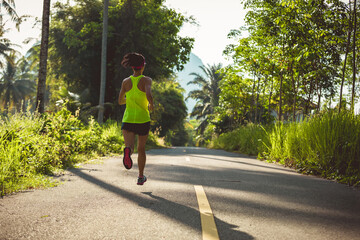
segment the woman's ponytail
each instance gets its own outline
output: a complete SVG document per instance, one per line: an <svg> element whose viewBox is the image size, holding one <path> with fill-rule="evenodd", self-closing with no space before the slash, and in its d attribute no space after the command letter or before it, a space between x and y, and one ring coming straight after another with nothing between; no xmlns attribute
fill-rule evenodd
<svg viewBox="0 0 360 240"><path fill-rule="evenodd" d="M121 64L123 67L127 68L131 67L135 69L141 69L145 64L145 57L142 55L138 53L129 53L124 56L122 61Z"/></svg>

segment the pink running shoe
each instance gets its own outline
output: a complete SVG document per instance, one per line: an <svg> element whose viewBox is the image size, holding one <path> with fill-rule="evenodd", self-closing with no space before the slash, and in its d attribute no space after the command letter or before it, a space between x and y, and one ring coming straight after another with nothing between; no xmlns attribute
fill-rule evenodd
<svg viewBox="0 0 360 240"><path fill-rule="evenodd" d="M148 179L144 176L142 177L138 177L137 185L143 185L147 180Z"/></svg>
<svg viewBox="0 0 360 240"><path fill-rule="evenodd" d="M129 170L130 169L132 168L133 162L130 156L131 154L131 148L129 147L125 147L124 150L123 165L124 163L125 168Z"/></svg>

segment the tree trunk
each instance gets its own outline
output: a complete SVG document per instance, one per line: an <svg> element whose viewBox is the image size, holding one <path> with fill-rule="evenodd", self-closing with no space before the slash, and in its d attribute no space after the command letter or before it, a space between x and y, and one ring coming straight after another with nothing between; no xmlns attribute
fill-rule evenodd
<svg viewBox="0 0 360 240"><path fill-rule="evenodd" d="M320 84L317 77L316 78L316 82L315 80L316 88L316 93L318 96L318 103L316 108L316 112L319 113L319 109L320 109L319 103L321 95L319 90L320 88Z"/></svg>
<svg viewBox="0 0 360 240"><path fill-rule="evenodd" d="M293 104L293 121L296 121L296 115L297 103L296 105L297 101L297 96L299 85L299 80L300 76L298 76L298 79L296 83L293 76L292 78L294 91Z"/></svg>
<svg viewBox="0 0 360 240"><path fill-rule="evenodd" d="M271 112L271 101L273 90L273 80L272 78L270 93L269 92L268 107L268 112L269 118L270 120Z"/></svg>
<svg viewBox="0 0 360 240"><path fill-rule="evenodd" d="M309 108L310 108L312 104L311 102L312 96L313 86L314 88L313 83L313 82L311 79L309 89L308 98L306 102L305 109L305 115L309 115Z"/></svg>
<svg viewBox="0 0 360 240"><path fill-rule="evenodd" d="M342 78L340 92L339 109L339 113L341 112L342 104L343 89L345 77L346 67L347 59L350 45L351 37L352 27L351 10L351 0L349 0L349 6L350 10L349 11L349 26L347 42L346 48L345 55L344 63L342 71Z"/></svg>
<svg viewBox="0 0 360 240"><path fill-rule="evenodd" d="M278 117L278 121L281 121L282 119L282 92L283 76L281 72L280 81L279 97L279 108Z"/></svg>
<svg viewBox="0 0 360 240"><path fill-rule="evenodd" d="M43 6L42 29L41 47L40 51L39 70L38 80L37 93L36 108L39 113L44 113L45 106L45 102L46 80L47 68L48 46L49 31L50 11L50 0L44 0Z"/></svg>
<svg viewBox="0 0 360 240"><path fill-rule="evenodd" d="M321 101L322 89L320 85L319 89L320 88L318 92L319 92L318 97L318 102L317 111L319 114L320 110Z"/></svg>
<svg viewBox="0 0 360 240"><path fill-rule="evenodd" d="M256 74L254 71L254 80L252 90L252 100L251 113L252 117L251 117L252 122L255 122L255 117L256 119L255 112L255 95L256 79Z"/></svg>
<svg viewBox="0 0 360 240"><path fill-rule="evenodd" d="M354 108L355 90L356 72L356 37L357 19L357 4L356 0L354 0L354 25L353 42L353 78L352 89L351 106L351 111L354 112Z"/></svg>
<svg viewBox="0 0 360 240"><path fill-rule="evenodd" d="M271 84L269 96L268 103L268 110L269 120L271 116L271 100L273 91L274 83L274 77L272 73L271 78ZM275 66L273 65L272 71L271 71L273 74Z"/></svg>
<svg viewBox="0 0 360 240"><path fill-rule="evenodd" d="M259 119L258 112L259 103L260 89L260 82L261 78L259 76L258 79L256 94L257 93L255 105L255 123L257 123Z"/></svg>
<svg viewBox="0 0 360 240"><path fill-rule="evenodd" d="M293 70L293 60L290 67L290 73L292 82L293 90L294 97L293 98L293 112L292 121L295 121L296 111L296 104L297 92L297 88L295 82Z"/></svg>

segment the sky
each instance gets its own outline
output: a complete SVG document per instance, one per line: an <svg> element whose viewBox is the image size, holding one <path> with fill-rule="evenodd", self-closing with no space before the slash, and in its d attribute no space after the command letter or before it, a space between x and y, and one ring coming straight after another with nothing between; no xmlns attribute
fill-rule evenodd
<svg viewBox="0 0 360 240"><path fill-rule="evenodd" d="M197 22L197 26L189 24L185 24L181 30L180 36L187 36L195 39L194 46L192 52L198 56L202 60L204 64L214 64L221 63L225 64L229 63L222 54L227 44L233 43L233 40L228 39L227 36L231 29L237 29L244 25L244 18L246 13L241 4L241 0L166 0L165 5L188 17L193 16ZM25 39L32 38L39 38L40 34L40 26L33 28L35 17L42 18L42 8L43 0L15 0L17 15L29 15L34 16L20 26L20 33L12 28L5 36L15 43L21 46L17 48L24 55L34 42L27 45L22 43ZM66 2L66 0L51 0L52 5L55 1ZM6 26L11 28L11 23Z"/></svg>
<svg viewBox="0 0 360 240"><path fill-rule="evenodd" d="M193 37L195 40L194 47L192 51L195 54L202 60L204 64L208 64L227 63L222 53L228 43L229 44L234 42L226 37L231 29L238 29L242 26L244 26L244 18L246 13L241 4L241 0L166 0L166 5L187 16L193 16L196 20L199 26L191 26L190 24L186 24L183 28L180 34L182 36L186 36Z"/></svg>

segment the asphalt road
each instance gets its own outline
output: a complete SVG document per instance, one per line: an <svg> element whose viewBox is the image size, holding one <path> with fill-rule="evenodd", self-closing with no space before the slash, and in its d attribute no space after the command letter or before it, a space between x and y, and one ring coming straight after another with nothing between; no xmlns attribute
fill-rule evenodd
<svg viewBox="0 0 360 240"><path fill-rule="evenodd" d="M341 184L311 176L304 176L284 167L259 161L253 158L223 151L200 148L172 148L147 151L148 160L145 172L149 180L142 186L136 185L137 175L137 164L129 171L122 167L122 158L111 158L104 160L102 164L90 164L71 170L59 178L62 184L57 187L43 190L31 190L0 198L0 239L137 239L142 240L153 239L202 239L203 226L201 225L198 200L195 186L202 186L212 211L219 237L224 240L269 239L327 239L360 239L360 190L353 189Z"/></svg>

